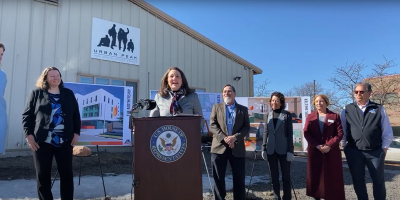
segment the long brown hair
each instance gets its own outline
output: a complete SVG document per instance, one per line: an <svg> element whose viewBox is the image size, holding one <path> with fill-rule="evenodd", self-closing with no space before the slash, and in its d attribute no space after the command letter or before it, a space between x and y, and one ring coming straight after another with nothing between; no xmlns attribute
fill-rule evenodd
<svg viewBox="0 0 400 200"><path fill-rule="evenodd" d="M188 82L185 75L182 70L181 70L177 67L172 67L168 69L161 79L161 86L158 92L161 96L165 98L169 96L169 94L167 90L169 88L168 81L168 75L170 71L175 70L179 71L179 72L181 75L182 80L182 84L181 88L183 87L186 91L186 96L194 92L192 89L190 89Z"/></svg>
<svg viewBox="0 0 400 200"><path fill-rule="evenodd" d="M47 76L49 72L49 71L56 70L59 72L60 76L60 78L62 78L61 74L58 68L54 67L47 67L49 68L45 68L37 80L36 85L36 87L44 90L48 90L50 87L48 83L47 82ZM62 79L61 80L59 86L57 87L61 88L59 89L64 88L64 87Z"/></svg>

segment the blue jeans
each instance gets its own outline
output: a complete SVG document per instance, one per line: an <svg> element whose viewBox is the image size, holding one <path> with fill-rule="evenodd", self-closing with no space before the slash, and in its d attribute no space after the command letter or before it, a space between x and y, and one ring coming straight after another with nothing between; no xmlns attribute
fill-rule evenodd
<svg viewBox="0 0 400 200"><path fill-rule="evenodd" d="M349 147L345 146L344 151L351 174L353 182L354 189L359 200L368 200L368 196L365 181L365 166L367 166L368 170L373 181L373 195L375 200L386 200L386 192L384 174L384 166L385 154L382 148L378 148L374 150L360 150L355 147Z"/></svg>

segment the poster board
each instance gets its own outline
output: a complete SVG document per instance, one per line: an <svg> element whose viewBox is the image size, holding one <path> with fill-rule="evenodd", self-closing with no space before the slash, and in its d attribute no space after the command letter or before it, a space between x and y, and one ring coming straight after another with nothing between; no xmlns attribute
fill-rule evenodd
<svg viewBox="0 0 400 200"><path fill-rule="evenodd" d="M131 138L129 126L129 120L130 110L132 106L132 98L133 94L132 87L122 86L101 85L78 83L64 83L64 86L72 90L77 100L81 117L81 134L79 139L77 145L84 145L88 146L93 145L108 145L112 146L131 145Z"/></svg>
<svg viewBox="0 0 400 200"><path fill-rule="evenodd" d="M263 134L265 126L265 121L268 114L272 110L269 104L269 97L236 97L236 101L240 104L246 106L248 110L250 122L250 130L248 135L245 140L246 151L262 150L262 146ZM310 101L310 97L285 97L285 110L289 111L292 115L293 133L294 151L305 151L307 147L307 143L304 137L303 130L304 125L307 114L311 112Z"/></svg>

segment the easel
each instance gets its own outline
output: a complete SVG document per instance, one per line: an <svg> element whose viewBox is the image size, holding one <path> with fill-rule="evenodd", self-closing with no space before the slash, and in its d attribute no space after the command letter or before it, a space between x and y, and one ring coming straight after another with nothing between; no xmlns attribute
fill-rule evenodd
<svg viewBox="0 0 400 200"><path fill-rule="evenodd" d="M246 199L247 199L249 191L250 188L253 175L254 168L256 159L257 157L257 152L262 152L262 150L254 150L254 156L252 168L251 172L251 176L247 191L246 195ZM270 168L268 167L269 183L270 187L269 190L270 194L272 190L272 184ZM290 179L291 186L296 200L297 200L297 196L295 191L291 180Z"/></svg>
<svg viewBox="0 0 400 200"><path fill-rule="evenodd" d="M247 188L246 199L247 199L250 188L253 175L255 164L255 162L257 158L257 153L259 152L263 152L260 150L254 150L254 156L252 168L251 173L251 175L248 187ZM268 170L269 180L269 186L270 184L269 192L273 191L272 190L271 171L270 173L269 166L267 172Z"/></svg>
<svg viewBox="0 0 400 200"><path fill-rule="evenodd" d="M99 151L98 146L97 144L96 147L97 153L95 154L91 153L90 155L85 156L75 155L72 156L76 157L80 157L80 163L79 180L78 185L80 185L81 174L82 164L83 157L86 157L97 156L102 180L104 195L105 199L108 199L106 192L104 180L101 163ZM53 186L58 174L58 170L57 169L55 176L54 175L53 181L51 187L53 187Z"/></svg>
<svg viewBox="0 0 400 200"><path fill-rule="evenodd" d="M208 148L211 149L211 146L207 145L209 146L204 145L204 146L202 145L201 147L202 155L204 163L204 164L206 168L207 173L210 185L210 189L212 192L213 188L210 177L208 168L206 160L204 154L204 148ZM205 121L204 119L207 130L207 136L212 137L212 133L209 130L208 124L206 119Z"/></svg>

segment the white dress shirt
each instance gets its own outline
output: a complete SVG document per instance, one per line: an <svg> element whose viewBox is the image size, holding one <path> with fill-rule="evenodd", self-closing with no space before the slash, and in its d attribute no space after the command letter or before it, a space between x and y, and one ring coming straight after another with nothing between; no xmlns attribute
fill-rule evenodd
<svg viewBox="0 0 400 200"><path fill-rule="evenodd" d="M382 148L388 149L390 145L393 140L393 131L384 107L382 105L381 110L381 119L382 139ZM343 137L341 141L341 143L342 147L346 146L347 136L346 128L347 128L346 118L345 113L345 109L343 109L341 113L341 119L343 130ZM357 103L357 104L360 109L360 113L361 111L363 115L364 113L364 112L369 103L369 99L364 106Z"/></svg>

